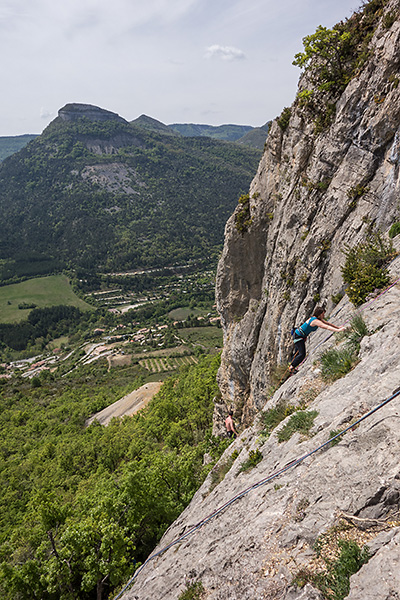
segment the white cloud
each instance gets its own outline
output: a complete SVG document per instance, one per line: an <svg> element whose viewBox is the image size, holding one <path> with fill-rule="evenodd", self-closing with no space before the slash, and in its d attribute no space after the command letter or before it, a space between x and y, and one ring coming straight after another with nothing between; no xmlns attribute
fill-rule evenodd
<svg viewBox="0 0 400 600"><path fill-rule="evenodd" d="M54 113L42 107L40 111L40 118L43 119L47 120L53 117L54 117Z"/></svg>
<svg viewBox="0 0 400 600"><path fill-rule="evenodd" d="M224 60L228 61L239 60L245 59L246 57L243 51L234 47L217 45L207 47L205 57L209 59L215 58Z"/></svg>

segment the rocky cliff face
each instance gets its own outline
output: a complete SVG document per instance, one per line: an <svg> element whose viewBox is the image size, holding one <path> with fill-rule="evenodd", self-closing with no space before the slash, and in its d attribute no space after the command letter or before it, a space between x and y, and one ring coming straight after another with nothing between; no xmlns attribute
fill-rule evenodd
<svg viewBox="0 0 400 600"><path fill-rule="evenodd" d="M319 329L311 338L306 362L272 395L268 391L273 367L288 358L291 327L309 315L316 303L326 302L333 323L347 323L355 313L346 295L334 309L331 296L344 290L340 267L344 262L343 248L363 240L371 223L385 232L399 216L400 94L398 79L400 56L400 20L390 24L381 22L372 37L369 63L348 85L337 103L335 118L331 126L318 136L300 103L294 102L288 127L283 131L276 121L272 126L263 158L251 186L248 203L245 198L227 223L224 249L217 275L217 297L224 330L224 349L219 377L222 401L216 408L215 433L229 405L241 421L241 435L232 443L186 509L161 540L156 557L148 562L122 596L125 600L178 600L183 597L213 600L331 600L328 563L333 564L346 544L368 547L369 560L350 578L350 589L343 593L347 600L394 600L400 597L400 475L398 458L400 447L400 256L390 266L392 289L359 307L370 333L362 339L358 364L345 376L329 385L322 379L318 360L323 352L344 342ZM265 414L283 404L304 408L313 417L309 434L297 432L284 442L282 434L290 419L288 415L270 434L265 433ZM400 12L397 0L386 2L382 16ZM334 433L348 429L336 445L326 443ZM325 593L315 582L316 573L326 580ZM260 460L254 468L245 468L249 456ZM387 398L393 399L376 412L368 413ZM302 78L300 90L309 84ZM400 236L394 243L400 251Z"/></svg>
<svg viewBox="0 0 400 600"><path fill-rule="evenodd" d="M385 232L399 214L398 196L400 148L400 89L398 82L400 59L400 21L396 20L389 29L381 21L371 41L371 55L368 63L361 73L352 79L336 104L335 118L331 126L318 135L314 133L315 125L309 114L297 101L292 105L289 126L283 131L276 121L272 124L264 154L250 189L248 216L252 223L238 231L237 220L244 208L241 204L227 223L224 248L217 275L217 300L223 323L225 339L219 382L225 405L233 406L244 422L250 422L252 415L263 406L271 372L277 363L287 360L291 343L290 328L308 318L316 304L325 303L329 313L332 308L331 295L344 291L340 268L344 261L343 249L347 243L352 246L364 238L371 223ZM385 15L398 10L398 2L392 1L385 8ZM310 86L304 76L300 81L299 91Z"/></svg>
<svg viewBox="0 0 400 600"><path fill-rule="evenodd" d="M74 121L85 118L91 121L118 121L126 124L128 122L117 114L93 105L77 103L71 103L66 105L58 111L58 117L64 121Z"/></svg>

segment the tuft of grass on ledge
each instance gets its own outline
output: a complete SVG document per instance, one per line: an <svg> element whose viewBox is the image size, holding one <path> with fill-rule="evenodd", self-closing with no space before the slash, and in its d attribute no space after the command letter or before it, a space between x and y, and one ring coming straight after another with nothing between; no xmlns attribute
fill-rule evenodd
<svg viewBox="0 0 400 600"><path fill-rule="evenodd" d="M276 407L269 409L262 414L262 422L264 426L260 434L265 437L269 437L272 431L288 416L294 413L294 412L299 409L292 405L288 405L286 402L279 402Z"/></svg>
<svg viewBox="0 0 400 600"><path fill-rule="evenodd" d="M327 381L333 382L349 373L358 362L357 354L352 350L347 347L339 349L330 349L321 356L321 363L322 377Z"/></svg>
<svg viewBox="0 0 400 600"><path fill-rule="evenodd" d="M241 465L240 472L244 472L250 470L256 466L263 458L263 456L259 449L255 450L250 451L248 459Z"/></svg>
<svg viewBox="0 0 400 600"><path fill-rule="evenodd" d="M317 411L298 411L290 417L288 422L278 433L278 441L279 443L287 441L291 438L294 433L298 432L306 436L308 435L311 428L318 413Z"/></svg>

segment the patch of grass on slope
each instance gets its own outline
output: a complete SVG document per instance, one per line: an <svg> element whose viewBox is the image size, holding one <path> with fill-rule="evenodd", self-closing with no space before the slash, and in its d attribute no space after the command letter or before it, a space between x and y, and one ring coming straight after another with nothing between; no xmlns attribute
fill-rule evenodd
<svg viewBox="0 0 400 600"><path fill-rule="evenodd" d="M90 306L76 296L71 287L67 276L63 275L52 275L52 276L36 278L19 283L0 287L0 322L7 323L13 323L21 321L25 319L29 313L29 309L19 309L18 306L22 304L31 305L35 305L39 308L62 305L74 306L82 310L93 310Z"/></svg>

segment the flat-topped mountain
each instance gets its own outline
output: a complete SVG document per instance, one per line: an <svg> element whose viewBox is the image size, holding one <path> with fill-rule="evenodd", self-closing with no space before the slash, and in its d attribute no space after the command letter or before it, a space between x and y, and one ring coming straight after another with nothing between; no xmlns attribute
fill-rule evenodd
<svg viewBox="0 0 400 600"><path fill-rule="evenodd" d="M123 123L127 123L127 121L115 113L93 105L77 103L71 103L66 105L58 111L58 117L64 121L76 121L85 118L91 121L118 121Z"/></svg>

